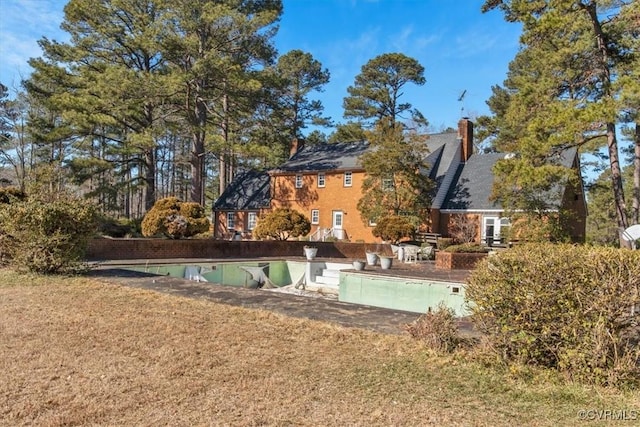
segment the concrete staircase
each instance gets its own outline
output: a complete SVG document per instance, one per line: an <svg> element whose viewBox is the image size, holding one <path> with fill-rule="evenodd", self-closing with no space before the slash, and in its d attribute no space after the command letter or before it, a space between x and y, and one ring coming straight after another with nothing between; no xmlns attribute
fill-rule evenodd
<svg viewBox="0 0 640 427"><path fill-rule="evenodd" d="M331 263L327 263L317 270L320 274L311 277L311 280L307 284L307 289L329 294L339 294L339 282L340 270L349 269L353 268L352 264Z"/></svg>
<svg viewBox="0 0 640 427"><path fill-rule="evenodd" d="M340 271L331 269L322 269L322 275L316 277L316 283L334 286L338 287L339 283L339 277Z"/></svg>

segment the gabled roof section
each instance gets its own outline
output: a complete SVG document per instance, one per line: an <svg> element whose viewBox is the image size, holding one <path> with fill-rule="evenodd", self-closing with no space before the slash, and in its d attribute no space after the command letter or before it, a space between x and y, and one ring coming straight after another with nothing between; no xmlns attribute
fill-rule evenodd
<svg viewBox="0 0 640 427"><path fill-rule="evenodd" d="M426 160L429 165L429 177L437 182L441 178L446 174L453 162L457 162L460 154L458 149L460 145L457 132L449 132L445 133L430 134L427 143L429 151Z"/></svg>
<svg viewBox="0 0 640 427"><path fill-rule="evenodd" d="M492 169L499 160L505 158L506 153L473 154L465 164L461 164L455 177L448 191L446 199L442 207L443 210L472 210L481 211L502 210L501 203L490 200L493 186L495 179ZM569 168L575 166L574 161L577 154L577 148L568 148L549 160ZM556 199L559 204L563 189L559 183L549 196L551 200Z"/></svg>
<svg viewBox="0 0 640 427"><path fill-rule="evenodd" d="M491 210L502 209L499 204L490 200L492 190L494 181L493 168L497 161L505 157L505 153L489 153L485 154L473 154L465 164L461 164L453 181L451 186L448 190L447 196L442 208L445 210Z"/></svg>
<svg viewBox="0 0 640 427"><path fill-rule="evenodd" d="M372 148L367 141L351 143L330 143L311 146L306 146L296 153L293 157L271 172L276 174L281 173L340 171L363 169L358 158ZM427 143L428 151L426 159L429 166L426 172L432 180L437 180L445 175L453 162L458 162L460 141L456 132L446 132L448 133L430 134Z"/></svg>
<svg viewBox="0 0 640 427"><path fill-rule="evenodd" d="M332 171L336 170L341 171L359 169L363 169L359 162L359 157L367 151L370 147L367 142L356 142L354 143L331 143L306 146L300 150L290 159L277 168L272 170L271 173L313 172Z"/></svg>
<svg viewBox="0 0 640 427"><path fill-rule="evenodd" d="M213 211L250 210L258 210L270 207L270 177L268 173L264 171L259 171L251 170L241 174L238 174L222 194L215 202L213 206Z"/></svg>

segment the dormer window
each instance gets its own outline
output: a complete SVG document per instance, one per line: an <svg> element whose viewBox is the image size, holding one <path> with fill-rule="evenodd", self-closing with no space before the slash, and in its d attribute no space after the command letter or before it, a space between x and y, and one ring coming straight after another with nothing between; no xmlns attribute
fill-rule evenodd
<svg viewBox="0 0 640 427"><path fill-rule="evenodd" d="M296 175L295 178L295 188L297 188L299 189L303 187L303 176L301 175Z"/></svg>
<svg viewBox="0 0 640 427"><path fill-rule="evenodd" d="M351 187L352 185L352 172L345 172L344 175L344 187Z"/></svg>

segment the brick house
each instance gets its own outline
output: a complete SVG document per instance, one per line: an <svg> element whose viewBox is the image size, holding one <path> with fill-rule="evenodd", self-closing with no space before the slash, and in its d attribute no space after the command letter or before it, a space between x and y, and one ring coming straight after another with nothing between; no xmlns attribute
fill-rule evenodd
<svg viewBox="0 0 640 427"><path fill-rule="evenodd" d="M220 198L215 201L213 208L213 215L212 219L214 238L221 239L231 239L237 236L241 238L250 238L252 231L261 215L271 209L270 179L267 173L250 170L236 176Z"/></svg>
<svg viewBox="0 0 640 427"><path fill-rule="evenodd" d="M248 235L262 212L281 207L291 208L303 213L311 220L312 227L309 239L323 240L331 236L342 240L370 242L380 241L372 235L373 225L362 220L357 207L365 174L358 158L370 148L367 142L326 144L306 146L298 141L293 142L289 159L277 168L266 172L253 172L237 177L214 204L215 238L228 238L235 230ZM425 160L429 166L424 172L436 183L429 218L425 218L424 225L426 231L448 236L453 215L468 215L477 221L479 239L487 243L500 241L502 232L509 226L509 220L503 217L503 209L489 198L494 180L492 168L505 153L473 154L473 123L467 119L461 119L457 131L429 135L427 143L429 151ZM575 241L584 241L586 206L583 189L564 188L560 190L564 207L575 211L577 220L573 225L572 236ZM562 165L579 169L577 150L563 152Z"/></svg>

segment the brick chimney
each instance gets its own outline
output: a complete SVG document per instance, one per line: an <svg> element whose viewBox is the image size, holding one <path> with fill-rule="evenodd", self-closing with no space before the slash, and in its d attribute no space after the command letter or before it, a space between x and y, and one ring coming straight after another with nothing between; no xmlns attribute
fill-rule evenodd
<svg viewBox="0 0 640 427"><path fill-rule="evenodd" d="M473 123L466 117L461 119L458 123L458 138L461 144L461 161L466 162L470 157L473 153Z"/></svg>
<svg viewBox="0 0 640 427"><path fill-rule="evenodd" d="M290 149L290 153L289 158L291 158L300 150L304 147L304 140L302 139L294 138L291 143Z"/></svg>

